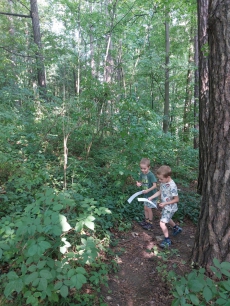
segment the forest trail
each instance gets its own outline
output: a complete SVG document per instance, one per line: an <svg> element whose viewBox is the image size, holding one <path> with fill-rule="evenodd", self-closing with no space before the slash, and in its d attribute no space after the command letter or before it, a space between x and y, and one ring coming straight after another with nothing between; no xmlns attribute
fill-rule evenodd
<svg viewBox="0 0 230 306"><path fill-rule="evenodd" d="M102 294L104 298L104 302L109 306L170 306L173 298L167 285L162 279L162 273L173 270L182 275L190 270L188 262L191 252L195 236L195 226L189 220L180 225L184 231L175 237L170 236L172 241L171 252L163 251L159 246L159 241L162 237L162 232L159 223L159 217L160 211L155 213L154 231L146 231L136 222L133 223L133 227L131 231L123 233L113 233L118 240L118 244L112 250L117 254L118 272L113 274L109 275L108 288L103 287ZM150 250L157 245L157 249L161 254L154 254L154 252L148 252L145 250ZM170 258L165 262L158 256L164 254L168 257L170 252ZM159 267L166 263L168 267L164 268L162 272L158 272Z"/></svg>

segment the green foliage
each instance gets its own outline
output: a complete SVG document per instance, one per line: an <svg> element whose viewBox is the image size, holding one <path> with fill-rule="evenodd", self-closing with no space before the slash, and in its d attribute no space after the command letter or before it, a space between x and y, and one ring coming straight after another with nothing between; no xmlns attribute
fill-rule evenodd
<svg viewBox="0 0 230 306"><path fill-rule="evenodd" d="M11 216L2 218L0 230L1 239L0 248L0 254L5 263L8 262L11 268L8 273L1 275L1 282L4 289L4 293L7 298L11 299L15 291L19 294L23 294L27 304L39 305L40 301L47 299L51 302L56 302L61 298L65 298L69 295L69 291L74 289L77 290L81 289L83 285L89 281L93 284L93 277L98 278L97 285L102 282L107 271L104 264L97 264L97 272L87 272L84 266L96 262L99 249L103 247L98 245L97 240L92 237L88 237L79 233L83 228L93 230L95 217L82 213L78 219L82 220L71 226L62 212L69 210L75 207L75 202L63 194L55 194L54 190L50 188L46 188L43 192L36 195L36 200L32 203L27 205L23 212ZM109 211L101 207L98 214L107 214ZM91 203L91 199L86 199L82 206L83 208Z"/></svg>
<svg viewBox="0 0 230 306"><path fill-rule="evenodd" d="M210 267L214 274L213 278L207 277L205 269L194 270L184 277L180 277L177 281L173 283L173 295L175 298L171 306L182 305L223 305L227 306L230 305L229 301L230 295L230 262L224 262L220 263L216 258L213 260L214 266Z"/></svg>
<svg viewBox="0 0 230 306"><path fill-rule="evenodd" d="M197 224L200 212L200 204L201 196L194 192L189 192L179 191L179 195L180 201L178 207L178 211L174 214L175 218L181 221L182 221L186 218L190 219L194 224Z"/></svg>

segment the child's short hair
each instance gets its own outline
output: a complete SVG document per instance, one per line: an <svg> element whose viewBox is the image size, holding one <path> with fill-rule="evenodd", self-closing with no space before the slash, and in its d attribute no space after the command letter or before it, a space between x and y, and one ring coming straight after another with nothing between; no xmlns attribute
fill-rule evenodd
<svg viewBox="0 0 230 306"><path fill-rule="evenodd" d="M148 168L150 165L150 160L147 158L142 158L140 162L140 164L143 164L147 166Z"/></svg>
<svg viewBox="0 0 230 306"><path fill-rule="evenodd" d="M157 174L158 175L164 175L162 176L166 178L172 175L172 172L170 167L165 165L161 166L159 169L158 167Z"/></svg>

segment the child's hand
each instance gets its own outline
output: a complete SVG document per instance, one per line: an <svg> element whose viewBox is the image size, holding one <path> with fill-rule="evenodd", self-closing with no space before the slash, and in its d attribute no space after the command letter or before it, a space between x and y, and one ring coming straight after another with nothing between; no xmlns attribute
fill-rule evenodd
<svg viewBox="0 0 230 306"><path fill-rule="evenodd" d="M163 203L163 202L159 204L159 207L164 208L165 205L167 205L167 203Z"/></svg>
<svg viewBox="0 0 230 306"><path fill-rule="evenodd" d="M136 184L136 186L141 187L142 185L143 184L137 181Z"/></svg>
<svg viewBox="0 0 230 306"><path fill-rule="evenodd" d="M143 195L144 194L148 193L148 190L142 190Z"/></svg>

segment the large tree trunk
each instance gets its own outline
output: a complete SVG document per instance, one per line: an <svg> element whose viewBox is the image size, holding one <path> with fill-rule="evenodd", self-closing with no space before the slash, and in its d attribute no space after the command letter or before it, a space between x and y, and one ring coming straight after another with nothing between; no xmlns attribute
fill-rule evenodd
<svg viewBox="0 0 230 306"><path fill-rule="evenodd" d="M208 14L207 11L207 0L200 0L200 4L199 17L208 16L209 58L209 72L208 76L209 82L209 98L208 105L202 104L201 124L202 131L201 135L202 145L201 149L203 152L204 172L202 184L202 192L201 211L195 243L193 250L192 260L199 265L206 266L212 264L212 260L216 258L220 261L230 261L230 246L229 242L230 232L230 218L229 207L230 185L230 115L230 43L230 26L229 19L230 5L230 1L210 0Z"/></svg>

